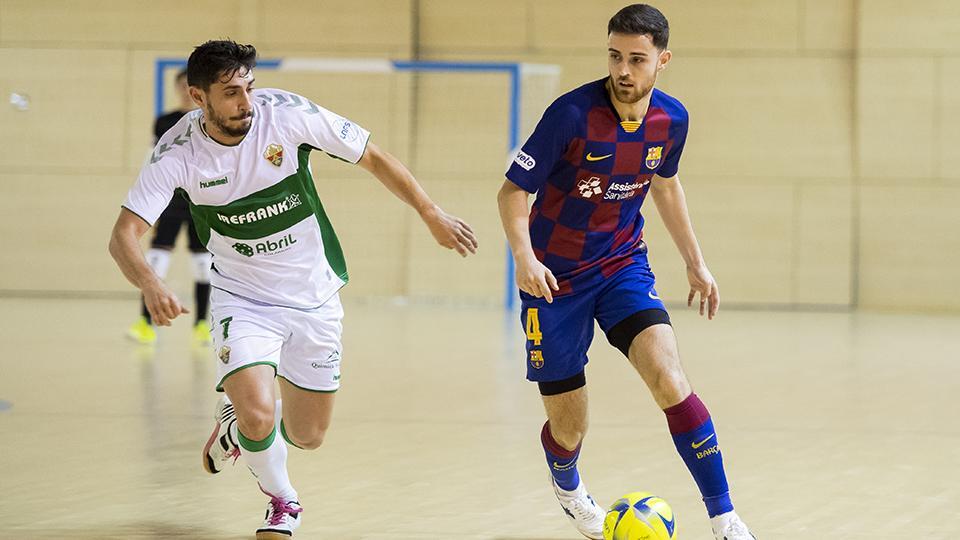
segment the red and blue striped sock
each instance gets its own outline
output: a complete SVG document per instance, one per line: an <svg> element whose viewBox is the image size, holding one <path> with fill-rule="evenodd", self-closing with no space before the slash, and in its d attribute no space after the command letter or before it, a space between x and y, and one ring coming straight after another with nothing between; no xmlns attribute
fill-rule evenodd
<svg viewBox="0 0 960 540"><path fill-rule="evenodd" d="M678 452L692 475L699 488L709 516L711 517L734 510L730 497L729 489L724 470L722 456L718 443L716 433L710 416L705 406L696 394L691 394L682 402L664 410L672 437Z"/></svg>
<svg viewBox="0 0 960 540"><path fill-rule="evenodd" d="M573 450L567 450L555 441L550 431L549 421L544 424L541 433L541 440L545 453L547 462L553 477L559 487L566 491L572 491L576 489L580 482L579 474L577 468L577 462L580 450L580 444Z"/></svg>

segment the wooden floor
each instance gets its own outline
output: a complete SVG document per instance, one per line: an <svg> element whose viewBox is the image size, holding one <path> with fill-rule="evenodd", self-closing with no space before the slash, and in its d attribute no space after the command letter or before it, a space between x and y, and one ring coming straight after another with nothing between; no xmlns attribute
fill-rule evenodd
<svg viewBox="0 0 960 540"><path fill-rule="evenodd" d="M737 508L761 540L955 539L960 533L960 318L944 316L726 311L709 323L679 309L673 313L688 374L715 418ZM523 380L522 336L513 316L496 309L366 304L346 299L344 376L332 430L324 447L315 452L291 451L290 472L306 509L299 539L374 540L454 539L515 540L577 539L550 492L538 437L543 417L536 387ZM266 502L242 464L215 477L203 474L198 455L212 425L215 361L209 351L190 348L188 320L162 332L156 349L137 347L121 337L137 307L126 301L1 299L0 306L0 539L251 539ZM679 539L712 539L695 487L672 446L663 416L620 355L599 338L588 369L593 423L581 457L582 471L595 497L605 506L628 491L650 490L670 501L678 515Z"/></svg>

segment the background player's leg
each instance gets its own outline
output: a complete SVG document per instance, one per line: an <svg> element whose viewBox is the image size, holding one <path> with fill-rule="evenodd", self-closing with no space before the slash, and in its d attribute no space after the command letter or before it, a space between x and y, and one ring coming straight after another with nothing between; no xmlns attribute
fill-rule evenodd
<svg viewBox="0 0 960 540"><path fill-rule="evenodd" d="M629 359L650 389L656 402L665 412L672 437L678 452L698 485L708 512L711 518L733 510L721 454L713 424L707 409L691 388L680 362L675 335L671 326L664 324L656 324L645 329L634 338L629 349Z"/></svg>
<svg viewBox="0 0 960 540"><path fill-rule="evenodd" d="M279 378L279 383L283 405L281 427L282 434L289 443L299 448L309 450L316 449L321 445L330 426L335 398L335 392L313 392L296 387L285 379Z"/></svg>
<svg viewBox="0 0 960 540"><path fill-rule="evenodd" d="M160 279L165 279L170 265L171 252L181 225L180 219L176 217L175 213L169 205L159 217L153 227L153 236L150 247L145 254L146 261ZM140 300L141 317L127 330L127 335L132 339L144 344L153 343L156 339L156 332L152 325L152 322L141 295Z"/></svg>
<svg viewBox="0 0 960 540"><path fill-rule="evenodd" d="M193 269L195 301L196 311L195 322L199 323L207 320L210 291L210 266L212 258L210 252L194 252L191 256L191 261Z"/></svg>
<svg viewBox="0 0 960 540"><path fill-rule="evenodd" d="M237 417L237 429L236 438L239 443L241 455L257 479L262 489L272 496L286 500L297 500L297 494L289 480L286 467L287 449L275 426L274 367L267 365L256 365L241 370L229 376L223 383L223 387L234 407Z"/></svg>
<svg viewBox="0 0 960 540"><path fill-rule="evenodd" d="M145 255L145 259L156 275L161 279L165 279L169 271L171 256L171 251L173 247L172 241L169 245L159 242L155 239ZM149 312L147 312L141 295L142 310L149 322ZM166 240L161 237L160 240Z"/></svg>
<svg viewBox="0 0 960 540"><path fill-rule="evenodd" d="M194 251L191 256L194 280L195 311L194 340L200 343L210 343L210 325L207 320L210 294L210 268L212 256L209 252L204 251L198 252Z"/></svg>
<svg viewBox="0 0 960 540"><path fill-rule="evenodd" d="M152 325L151 317L141 294L140 299L140 318L132 325L128 328L127 333L128 337L142 344L149 344L156 341L156 332ZM146 261L160 279L164 279L169 268L171 255L169 248L157 247L151 247L145 254Z"/></svg>
<svg viewBox="0 0 960 540"><path fill-rule="evenodd" d="M210 293L210 280L212 256L200 241L192 216L187 222L188 226L188 237L194 281L195 313L195 338L209 340L209 325L206 321L207 317Z"/></svg>

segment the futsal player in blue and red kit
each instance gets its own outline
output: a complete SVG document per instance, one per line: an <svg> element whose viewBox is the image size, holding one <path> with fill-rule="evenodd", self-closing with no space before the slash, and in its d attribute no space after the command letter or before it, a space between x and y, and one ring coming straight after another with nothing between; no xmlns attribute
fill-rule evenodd
<svg viewBox="0 0 960 540"><path fill-rule="evenodd" d="M587 394L584 370L597 319L609 342L623 353L639 373L663 411L676 448L700 490L717 540L753 540L753 536L733 509L716 433L707 408L693 391L682 368L669 316L655 289L655 280L647 260L641 205L649 194L687 265L690 288L688 305L699 295L699 312L712 319L720 305L717 285L705 263L689 219L685 197L677 176L688 127L688 113L678 100L654 88L657 77L670 61L668 22L661 12L649 5L635 4L621 10L608 22L608 78L586 84L560 97L551 105L509 169L497 200L516 264L516 276L522 299L521 320L527 336L527 378L538 383L548 418L540 433L556 494L567 516L585 537L601 540L605 512L591 499L578 472L577 461L587 424ZM529 194L537 195L530 211L527 204Z"/></svg>

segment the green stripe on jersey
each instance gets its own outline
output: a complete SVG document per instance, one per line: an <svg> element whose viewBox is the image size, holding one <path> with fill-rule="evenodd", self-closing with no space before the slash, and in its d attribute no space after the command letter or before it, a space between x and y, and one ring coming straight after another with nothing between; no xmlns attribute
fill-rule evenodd
<svg viewBox="0 0 960 540"><path fill-rule="evenodd" d="M311 206L315 207L315 213L320 229L326 259L331 268L339 278L345 282L349 281L349 278L344 255L337 236L320 200L314 184L311 178L305 191ZM308 170L309 154L312 149L309 145L303 144L298 149L299 170Z"/></svg>
<svg viewBox="0 0 960 540"><path fill-rule="evenodd" d="M267 237L285 230L314 214L316 210L307 204L307 183L312 188L312 179L307 171L301 168L294 174L269 187L222 206L191 205L191 213L203 223L205 228L211 229L224 236L244 240L253 240Z"/></svg>

